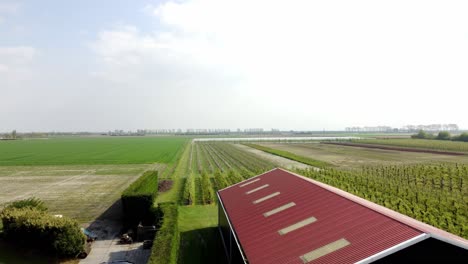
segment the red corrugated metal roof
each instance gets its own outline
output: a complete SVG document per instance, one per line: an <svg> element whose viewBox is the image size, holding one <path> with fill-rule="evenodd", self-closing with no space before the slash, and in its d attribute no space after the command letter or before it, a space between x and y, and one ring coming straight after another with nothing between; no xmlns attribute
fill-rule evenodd
<svg viewBox="0 0 468 264"><path fill-rule="evenodd" d="M276 169L220 191L219 195L248 261L252 264L273 263L304 263L301 256L334 242L344 239L350 244L317 258L309 263L354 263L376 254L424 233L419 229L387 216L357 202L338 194L332 189L328 189L304 178L280 169ZM316 218L315 222L309 224L282 235L278 231L312 217ZM265 213L292 202L296 205L267 217L263 216ZM266 199L261 199L277 192L281 193ZM246 185L245 184L256 179L260 179ZM260 199L260 203L252 203Z"/></svg>

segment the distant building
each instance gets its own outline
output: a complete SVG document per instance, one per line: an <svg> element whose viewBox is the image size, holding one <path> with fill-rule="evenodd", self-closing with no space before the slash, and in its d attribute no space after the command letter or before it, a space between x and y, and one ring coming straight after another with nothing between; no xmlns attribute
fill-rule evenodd
<svg viewBox="0 0 468 264"><path fill-rule="evenodd" d="M219 228L229 264L240 263L258 264L283 263L416 263L468 263L468 240L462 238L431 226L328 185L279 169L275 169L224 189L218 192L219 208Z"/></svg>
<svg viewBox="0 0 468 264"><path fill-rule="evenodd" d="M407 125L400 128L395 128L388 126L370 126L360 127L356 126L352 127L346 127L345 130L347 132L378 132L382 133L391 132L416 132L420 130L428 131L432 132L445 131L450 131L452 132L459 131L459 128L457 124L431 124L429 125Z"/></svg>

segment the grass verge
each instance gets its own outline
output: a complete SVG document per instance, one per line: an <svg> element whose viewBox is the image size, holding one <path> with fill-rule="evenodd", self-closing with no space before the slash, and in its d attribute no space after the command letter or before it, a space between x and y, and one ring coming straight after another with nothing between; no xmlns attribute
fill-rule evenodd
<svg viewBox="0 0 468 264"><path fill-rule="evenodd" d="M195 206L179 206L179 227L181 239L179 251L179 257L178 264L203 264L208 263L219 264L226 263L224 251L217 227L218 221L218 207L215 205L199 205Z"/></svg>
<svg viewBox="0 0 468 264"><path fill-rule="evenodd" d="M310 158L297 155L293 153L282 150L275 149L255 144L245 144L246 146L254 148L268 153L282 157L300 162L306 164L319 168L333 167L333 165L329 163L323 161L315 160Z"/></svg>

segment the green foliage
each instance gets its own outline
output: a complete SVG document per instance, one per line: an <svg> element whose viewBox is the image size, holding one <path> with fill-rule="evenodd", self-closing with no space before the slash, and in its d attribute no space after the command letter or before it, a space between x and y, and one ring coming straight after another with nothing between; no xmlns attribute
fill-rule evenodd
<svg viewBox="0 0 468 264"><path fill-rule="evenodd" d="M466 132L463 133L458 136L453 138L455 139L452 140L457 141L468 142L468 133Z"/></svg>
<svg viewBox="0 0 468 264"><path fill-rule="evenodd" d="M464 142L468 142L468 133L466 132L463 133L458 136L452 138L449 132L445 131L443 131L439 132L438 136L434 138L433 135L427 133L422 130L420 130L420 132L418 134L411 136L412 138L423 139L428 139L447 140L460 141Z"/></svg>
<svg viewBox="0 0 468 264"><path fill-rule="evenodd" d="M37 198L32 197L27 199L15 201L8 205L6 208L19 208L17 209L26 208L34 208L40 211L47 211L47 207L45 205L43 201Z"/></svg>
<svg viewBox="0 0 468 264"><path fill-rule="evenodd" d="M184 205L190 205L194 202L195 192L195 187L194 178L192 177L188 177L185 182L184 187L184 191L183 195L182 202Z"/></svg>
<svg viewBox="0 0 468 264"><path fill-rule="evenodd" d="M85 236L81 231L78 223L71 219L64 217L55 217L40 209L28 207L18 208L11 207L3 210L0 216L2 220L5 239L10 242L22 244L29 247L36 248L62 256L75 256L84 250Z"/></svg>
<svg viewBox="0 0 468 264"><path fill-rule="evenodd" d="M332 165L326 162L312 159L307 157L300 156L293 153L287 151L279 150L263 146L254 144L244 144L246 145L253 148L275 155L293 160L319 168L331 167Z"/></svg>
<svg viewBox="0 0 468 264"><path fill-rule="evenodd" d="M359 171L340 171L332 169L314 170L298 170L301 174L352 193L424 222L468 239L468 227L466 219L468 219L468 165L461 165L443 164L437 165L387 166L381 167L365 167Z"/></svg>
<svg viewBox="0 0 468 264"><path fill-rule="evenodd" d="M209 178L207 174L206 173L202 173L201 180L202 187L202 191L203 197L202 197L204 205L205 204L210 204L214 202L214 198L213 187Z"/></svg>
<svg viewBox="0 0 468 264"><path fill-rule="evenodd" d="M223 244L217 227L218 221L218 207L210 205L195 205L193 206L179 206L179 229L181 237L179 252L178 263L202 264L211 263L227 263Z"/></svg>
<svg viewBox="0 0 468 264"><path fill-rule="evenodd" d="M75 164L79 165L102 164L147 164L156 162L163 163L172 163L176 161L178 152L188 140L187 138L175 137L98 137L94 138L88 137L78 137L76 138L53 138L45 140L12 140L0 141L0 166L33 165L71 165Z"/></svg>
<svg viewBox="0 0 468 264"><path fill-rule="evenodd" d="M449 132L447 131L443 131L439 132L436 138L436 139L441 140L450 140L451 138L451 136Z"/></svg>
<svg viewBox="0 0 468 264"><path fill-rule="evenodd" d="M151 217L151 209L153 206L157 195L158 187L158 171L147 171L127 188L122 194L121 198L123 206L124 216L126 224L130 226L136 225L141 221L145 220L146 217Z"/></svg>
<svg viewBox="0 0 468 264"><path fill-rule="evenodd" d="M176 202L179 201L184 205L191 205L212 204L217 202L216 197L216 191L276 167L271 162L267 161L232 144L213 142L197 142L190 145L177 167L174 177L184 183L180 191L178 199L171 200Z"/></svg>
<svg viewBox="0 0 468 264"><path fill-rule="evenodd" d="M178 205L171 203L164 203L158 204L163 216L162 224L161 227L156 235L151 251L151 255L148 264L176 264L177 262L179 246L180 246L180 237L178 223Z"/></svg>
<svg viewBox="0 0 468 264"><path fill-rule="evenodd" d="M411 138L418 139L432 139L433 137L433 135L428 133L423 130L421 130L416 134L411 136Z"/></svg>

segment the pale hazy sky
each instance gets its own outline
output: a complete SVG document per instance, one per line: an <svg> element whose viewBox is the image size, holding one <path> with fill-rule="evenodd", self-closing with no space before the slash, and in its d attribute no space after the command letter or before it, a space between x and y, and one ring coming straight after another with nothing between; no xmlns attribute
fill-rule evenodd
<svg viewBox="0 0 468 264"><path fill-rule="evenodd" d="M468 1L376 1L319 1L191 0L187 1L101 0L64 1L60 0L0 0L0 131L12 130L29 131L73 130L104 131L116 129L159 128L248 128L253 127L304 130L343 129L347 126L386 125L398 127L409 124L456 123L463 128L468 128Z"/></svg>

